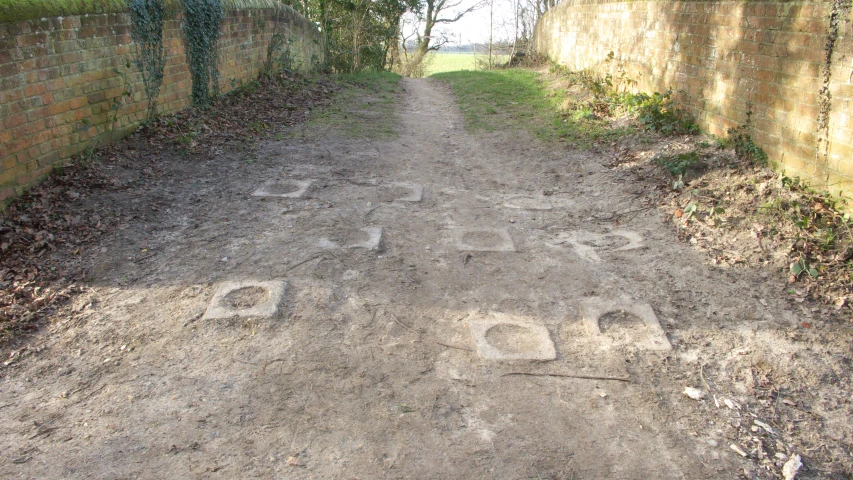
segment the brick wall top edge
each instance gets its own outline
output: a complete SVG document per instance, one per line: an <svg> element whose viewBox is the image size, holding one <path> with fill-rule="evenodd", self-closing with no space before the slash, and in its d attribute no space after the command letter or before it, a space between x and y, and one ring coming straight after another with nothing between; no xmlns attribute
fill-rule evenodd
<svg viewBox="0 0 853 480"><path fill-rule="evenodd" d="M129 0L88 0L78 1L54 0L33 4L25 0L7 0L0 4L0 25L6 26L10 24L44 21L53 19L57 17L82 17L94 15L105 15L129 12ZM314 25L291 7L277 0L222 0L223 9L227 11L254 10L277 10L301 17L306 25ZM164 0L168 11L173 15L182 11L180 0Z"/></svg>

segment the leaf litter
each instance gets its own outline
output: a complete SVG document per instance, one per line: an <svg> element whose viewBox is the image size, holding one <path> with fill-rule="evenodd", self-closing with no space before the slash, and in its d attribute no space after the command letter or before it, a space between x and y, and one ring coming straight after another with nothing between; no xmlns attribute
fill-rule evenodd
<svg viewBox="0 0 853 480"><path fill-rule="evenodd" d="M272 125L287 127L307 121L312 109L327 104L338 89L336 83L330 79L289 74L282 72L266 80L252 82L221 98L217 104L207 110L189 109L173 115L158 117L118 143L90 149L54 169L47 179L14 199L0 216L0 346L20 335L35 331L74 295L86 290L80 284L91 267L87 261L93 249L104 235L135 221L156 215L164 207L155 199L148 198L144 208L137 202L117 202L116 192L136 192L126 197L140 197L156 183L162 172L158 158L163 153L177 153L188 162L196 162L230 149L247 152L250 159L258 139L272 134Z"/></svg>

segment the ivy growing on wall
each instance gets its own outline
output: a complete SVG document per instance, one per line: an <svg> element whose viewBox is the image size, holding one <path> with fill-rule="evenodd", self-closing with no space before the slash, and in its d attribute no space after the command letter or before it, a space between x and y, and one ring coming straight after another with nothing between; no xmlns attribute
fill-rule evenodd
<svg viewBox="0 0 853 480"><path fill-rule="evenodd" d="M851 9L851 0L834 0L830 8L830 15L828 24L826 41L824 49L824 59L821 68L821 86L818 92L819 114L817 120L818 125L817 134L817 142L815 150L815 159L819 162L827 163L829 154L829 120L832 103L832 96L830 90L830 85L833 61L833 56L840 33L840 28L848 19Z"/></svg>
<svg viewBox="0 0 853 480"><path fill-rule="evenodd" d="M148 102L147 118L151 120L156 114L156 105L163 79L164 62L163 39L164 13L165 9L163 0L130 0L130 8L132 23L131 36L137 47L135 63L142 76L143 83Z"/></svg>
<svg viewBox="0 0 853 480"><path fill-rule="evenodd" d="M220 25L224 16L221 0L182 0L184 17L183 22L183 29L186 54L192 81L191 97L194 106L207 106L215 99L219 92L218 80L217 49Z"/></svg>

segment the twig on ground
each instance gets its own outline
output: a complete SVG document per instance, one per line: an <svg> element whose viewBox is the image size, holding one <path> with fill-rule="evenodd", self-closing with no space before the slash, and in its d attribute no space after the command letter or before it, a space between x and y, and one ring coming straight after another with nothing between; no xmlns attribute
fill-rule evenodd
<svg viewBox="0 0 853 480"><path fill-rule="evenodd" d="M324 254L319 254L299 262L289 267L288 267L286 271L288 272L304 264L316 259L320 258L324 256Z"/></svg>
<svg viewBox="0 0 853 480"><path fill-rule="evenodd" d="M457 346L443 343L426 337L412 328L404 324L400 321L392 314L388 313L394 321L406 329L417 335L422 339L426 341L440 345L446 347L470 352L472 349Z"/></svg>
<svg viewBox="0 0 853 480"><path fill-rule="evenodd" d="M630 382L630 377L601 376L595 375L571 374L549 373L516 372L509 372L501 375L501 377L510 376L525 376L548 377L575 378L579 379L602 380Z"/></svg>

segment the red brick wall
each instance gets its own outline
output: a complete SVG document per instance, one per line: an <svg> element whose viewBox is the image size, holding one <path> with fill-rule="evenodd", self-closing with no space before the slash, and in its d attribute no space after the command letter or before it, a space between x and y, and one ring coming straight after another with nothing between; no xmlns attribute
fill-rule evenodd
<svg viewBox="0 0 853 480"><path fill-rule="evenodd" d="M134 57L135 47L130 36L131 27L129 14L100 14L52 18L0 25L0 203L41 178L56 164L84 150L97 141L102 143L117 138L144 119L147 107L141 76L133 65L129 70L124 65ZM293 41L291 50L301 67L310 68L313 55L319 61L324 60L319 34L313 24L290 8L278 9L227 10L221 31L219 53L220 84L223 92L231 89L231 80L250 80L257 76L266 58L268 44L273 34L279 32ZM185 57L180 18L170 18L163 29L166 60L163 84L158 101L158 113L172 113L189 106L191 82ZM112 106L115 98L122 96L126 82L114 69L126 74L134 95L120 109L114 133L112 129Z"/></svg>
<svg viewBox="0 0 853 480"><path fill-rule="evenodd" d="M630 77L638 81L637 90L662 92L671 86L686 110L695 116L703 129L718 136L725 136L727 129L746 122L748 105L752 105L753 137L756 143L787 171L835 193L853 194L853 33L848 12L843 15L830 65L828 124L819 129L822 79L833 2L770 1L628 1L566 0L541 18L536 28L535 39L538 51L573 69L615 70L620 63ZM615 61L605 64L604 60L610 51L615 52Z"/></svg>

